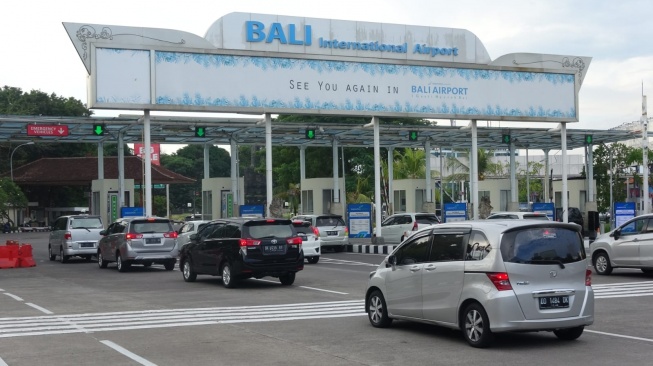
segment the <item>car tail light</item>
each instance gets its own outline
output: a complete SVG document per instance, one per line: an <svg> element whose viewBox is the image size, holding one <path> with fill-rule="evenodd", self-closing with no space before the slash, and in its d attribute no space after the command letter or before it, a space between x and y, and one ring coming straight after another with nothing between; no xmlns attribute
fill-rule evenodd
<svg viewBox="0 0 653 366"><path fill-rule="evenodd" d="M417 231L418 229L418 223L419 222L415 221L413 223L412 231Z"/></svg>
<svg viewBox="0 0 653 366"><path fill-rule="evenodd" d="M64 240L71 240L72 238L72 236L70 232L66 232L64 235Z"/></svg>
<svg viewBox="0 0 653 366"><path fill-rule="evenodd" d="M240 247L259 246L261 242L260 240L248 239L240 239L239 246L240 244Z"/></svg>
<svg viewBox="0 0 653 366"><path fill-rule="evenodd" d="M487 273L488 277L499 291L512 290L512 287L510 283L508 274L504 272L499 272L501 273Z"/></svg>
<svg viewBox="0 0 653 366"><path fill-rule="evenodd" d="M128 233L126 234L126 238L127 240L138 239L142 239L143 237L143 235L142 234Z"/></svg>
<svg viewBox="0 0 653 366"><path fill-rule="evenodd" d="M168 232L163 234L164 236L164 238L178 238L178 233L173 231L174 232Z"/></svg>
<svg viewBox="0 0 653 366"><path fill-rule="evenodd" d="M348 229L348 227L345 227L344 230L345 236L349 236Z"/></svg>
<svg viewBox="0 0 653 366"><path fill-rule="evenodd" d="M312 227L313 232L316 237L319 237L320 234L318 228L314 227Z"/></svg>
<svg viewBox="0 0 653 366"><path fill-rule="evenodd" d="M295 237L287 239L287 244L290 245L301 245L302 243L302 238L300 237Z"/></svg>
<svg viewBox="0 0 653 366"><path fill-rule="evenodd" d="M586 269L585 284L587 286L591 286L592 282L592 273L591 269Z"/></svg>

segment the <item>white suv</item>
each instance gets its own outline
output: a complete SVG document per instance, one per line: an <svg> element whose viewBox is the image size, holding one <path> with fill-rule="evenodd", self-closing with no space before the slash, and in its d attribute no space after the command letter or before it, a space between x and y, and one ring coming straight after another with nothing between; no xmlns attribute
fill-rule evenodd
<svg viewBox="0 0 653 366"><path fill-rule="evenodd" d="M349 244L349 232L345 222L341 215L325 214L321 215L299 215L292 218L293 221L298 220L310 222L313 227L317 229L322 248L323 247L328 247L333 249L334 251L339 252L345 249L345 246Z"/></svg>
<svg viewBox="0 0 653 366"><path fill-rule="evenodd" d="M440 223L438 217L433 213L397 213L386 218L381 225L381 233L379 236L383 237L384 243L399 243L416 231L427 226ZM374 229L372 237L372 243L376 245L379 241L377 239L377 230Z"/></svg>

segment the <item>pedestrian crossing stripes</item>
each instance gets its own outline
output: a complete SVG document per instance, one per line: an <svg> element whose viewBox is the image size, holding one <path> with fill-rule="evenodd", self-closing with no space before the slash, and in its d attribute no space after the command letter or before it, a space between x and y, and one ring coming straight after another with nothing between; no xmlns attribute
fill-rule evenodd
<svg viewBox="0 0 653 366"><path fill-rule="evenodd" d="M219 324L274 321L334 318L360 316L366 316L363 300L346 301L237 307L181 309L155 310L99 313L28 317L0 318L0 338L27 336L47 335L143 329Z"/></svg>
<svg viewBox="0 0 653 366"><path fill-rule="evenodd" d="M645 281L643 282L638 282L620 283L597 285L592 285L596 299L631 297L653 296L653 281Z"/></svg>

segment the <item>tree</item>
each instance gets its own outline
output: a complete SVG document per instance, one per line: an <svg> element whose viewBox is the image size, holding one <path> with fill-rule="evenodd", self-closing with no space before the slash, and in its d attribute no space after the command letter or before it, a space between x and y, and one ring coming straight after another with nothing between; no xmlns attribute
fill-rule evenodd
<svg viewBox="0 0 653 366"><path fill-rule="evenodd" d="M17 185L8 178L0 178L0 220L9 222L13 226L17 226L11 218L9 214L9 209L19 209L27 207L28 201L26 197Z"/></svg>
<svg viewBox="0 0 653 366"><path fill-rule="evenodd" d="M613 199L614 202L623 202L626 198L626 181L630 175L641 184L641 177L636 174L631 173L631 166L642 164L642 149L633 148L620 143L616 143L609 145L600 145L593 151L593 171L596 182L597 190L597 208L599 212L610 212L610 167L612 163ZM651 157L649 150L649 161L653 161Z"/></svg>

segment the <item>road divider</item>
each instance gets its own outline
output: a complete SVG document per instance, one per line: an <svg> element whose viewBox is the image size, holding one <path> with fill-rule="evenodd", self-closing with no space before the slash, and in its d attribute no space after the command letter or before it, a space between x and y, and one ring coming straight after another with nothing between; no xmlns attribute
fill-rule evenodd
<svg viewBox="0 0 653 366"><path fill-rule="evenodd" d="M33 258L33 252L31 244L19 244L19 242L15 240L7 240L5 245L0 247L0 269L16 268L23 267L34 267L36 264Z"/></svg>

